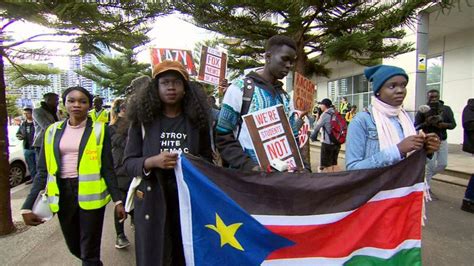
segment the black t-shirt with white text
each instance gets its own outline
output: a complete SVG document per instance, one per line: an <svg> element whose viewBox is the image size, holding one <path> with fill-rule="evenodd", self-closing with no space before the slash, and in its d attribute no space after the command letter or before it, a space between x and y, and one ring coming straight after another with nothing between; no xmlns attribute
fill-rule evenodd
<svg viewBox="0 0 474 266"><path fill-rule="evenodd" d="M164 116L161 119L161 123L160 144L161 148L160 152L167 151L173 153L182 152L187 153L189 152L188 143L188 137L187 135L185 119L183 114L179 115L179 116L171 118Z"/></svg>
<svg viewBox="0 0 474 266"><path fill-rule="evenodd" d="M180 114L179 116L171 118L164 116L161 117L161 121L160 146L160 153L167 151L171 153L175 153L182 152L187 153L189 152L188 143L188 138L186 130L186 124L184 115ZM165 190L167 195L166 197L173 197L177 195L176 178L166 178ZM174 176L174 170L162 170L165 176Z"/></svg>

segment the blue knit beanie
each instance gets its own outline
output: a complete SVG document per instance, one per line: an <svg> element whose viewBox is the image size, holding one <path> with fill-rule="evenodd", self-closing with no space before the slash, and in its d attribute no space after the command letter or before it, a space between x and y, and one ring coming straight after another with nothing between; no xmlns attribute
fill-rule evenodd
<svg viewBox="0 0 474 266"><path fill-rule="evenodd" d="M405 71L401 68L393 66L387 65L376 65L378 66L369 67L364 70L364 73L368 81L372 82L372 88L374 93L377 93L381 88L386 81L394 76L400 75L405 77L408 82L408 76Z"/></svg>

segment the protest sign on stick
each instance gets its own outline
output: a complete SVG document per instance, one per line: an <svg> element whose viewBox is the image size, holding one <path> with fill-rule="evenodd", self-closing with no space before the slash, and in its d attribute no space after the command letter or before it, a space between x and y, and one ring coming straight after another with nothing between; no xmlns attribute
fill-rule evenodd
<svg viewBox="0 0 474 266"><path fill-rule="evenodd" d="M265 170L269 168L273 160L280 160L286 163L289 169L301 170L304 168L298 147L282 105L279 105L267 108L242 116L249 132L257 157L260 167Z"/></svg>
<svg viewBox="0 0 474 266"><path fill-rule="evenodd" d="M294 106L296 110L302 111L306 111L311 112L312 110L315 92L316 92L315 85L313 82L297 72L295 72L294 92L293 96L294 100Z"/></svg>
<svg viewBox="0 0 474 266"><path fill-rule="evenodd" d="M218 86L225 78L227 65L227 53L222 52L217 49L205 46L202 46L201 56L200 61L200 67L199 71L198 80L214 85Z"/></svg>
<svg viewBox="0 0 474 266"><path fill-rule="evenodd" d="M315 85L313 82L297 72L295 72L294 81L294 86L293 101L296 112L299 114L307 112L310 116L313 108L314 97L316 90ZM304 123L299 132L299 141L301 152L303 159L306 163L310 164L310 146L308 141L310 130L309 132L310 127L309 120L305 117Z"/></svg>
<svg viewBox="0 0 474 266"><path fill-rule="evenodd" d="M191 76L196 76L197 74L196 68L193 59L191 50L186 50L170 48L151 48L150 51L151 55L152 67L157 64L163 62L161 61L168 60L177 61L183 64L183 65Z"/></svg>

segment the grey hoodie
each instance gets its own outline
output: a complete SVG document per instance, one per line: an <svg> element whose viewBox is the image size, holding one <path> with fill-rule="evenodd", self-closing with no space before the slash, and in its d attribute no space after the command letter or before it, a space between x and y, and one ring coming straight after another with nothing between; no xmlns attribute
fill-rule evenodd
<svg viewBox="0 0 474 266"><path fill-rule="evenodd" d="M331 121L330 123L331 117L335 112L334 108L332 107L331 107L324 111L321 116L318 120L310 137L312 141L316 140L317 135L321 128L323 128L323 136L322 143L330 144L334 144L335 143L331 142L329 134L330 134L332 130Z"/></svg>

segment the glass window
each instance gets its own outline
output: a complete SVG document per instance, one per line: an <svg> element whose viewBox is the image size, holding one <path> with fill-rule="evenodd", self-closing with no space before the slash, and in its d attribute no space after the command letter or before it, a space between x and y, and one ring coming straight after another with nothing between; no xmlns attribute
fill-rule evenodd
<svg viewBox="0 0 474 266"><path fill-rule="evenodd" d="M347 77L349 78L344 78L337 80L339 89L339 96L342 95L352 94L352 77Z"/></svg>
<svg viewBox="0 0 474 266"><path fill-rule="evenodd" d="M328 95L333 101L334 105L339 106L342 97L346 97L350 104L354 104L358 106L358 111L362 111L364 106L368 106L370 98L372 94L367 80L363 74L353 76L330 81L328 83Z"/></svg>
<svg viewBox="0 0 474 266"><path fill-rule="evenodd" d="M442 60L443 60L442 56L438 56L436 57L428 58L427 63L427 90L434 89L438 89L441 93L442 85L442 64L443 64Z"/></svg>
<svg viewBox="0 0 474 266"><path fill-rule="evenodd" d="M354 76L354 93L363 93L368 92L368 82L364 75L363 74L361 75Z"/></svg>

